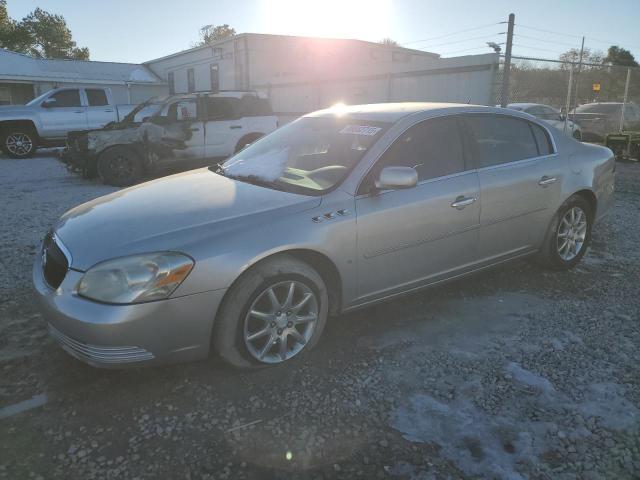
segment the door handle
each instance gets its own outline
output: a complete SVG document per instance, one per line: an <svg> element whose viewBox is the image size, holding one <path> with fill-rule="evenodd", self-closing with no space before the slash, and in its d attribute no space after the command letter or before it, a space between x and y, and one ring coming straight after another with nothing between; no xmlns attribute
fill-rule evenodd
<svg viewBox="0 0 640 480"><path fill-rule="evenodd" d="M243 127L240 125L233 125L228 128L232 129L240 129Z"/></svg>
<svg viewBox="0 0 640 480"><path fill-rule="evenodd" d="M538 183L539 186L545 187L556 182L558 178L554 177L549 177L545 175L545 176L542 177Z"/></svg>
<svg viewBox="0 0 640 480"><path fill-rule="evenodd" d="M477 199L474 197L470 197L458 196L452 204L451 202L451 207L461 210L463 209L467 206L472 204L476 202Z"/></svg>

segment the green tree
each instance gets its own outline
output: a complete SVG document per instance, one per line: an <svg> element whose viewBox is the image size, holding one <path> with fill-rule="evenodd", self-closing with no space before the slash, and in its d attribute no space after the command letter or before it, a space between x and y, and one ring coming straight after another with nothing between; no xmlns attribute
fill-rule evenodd
<svg viewBox="0 0 640 480"><path fill-rule="evenodd" d="M603 64L604 54L601 50L592 50L585 46L582 56L582 63ZM559 55L559 60L565 62L569 62L578 63L580 60L580 48L573 48ZM565 67L568 68L569 64Z"/></svg>
<svg viewBox="0 0 640 480"><path fill-rule="evenodd" d="M0 0L0 47L13 51L25 53L31 41L28 32L15 21L9 17L7 10L7 4L6 0Z"/></svg>
<svg viewBox="0 0 640 480"><path fill-rule="evenodd" d="M209 25L203 26L200 30L200 41L193 46L199 46L209 44L227 38L232 37L236 35L235 29L226 24L216 26L214 25Z"/></svg>
<svg viewBox="0 0 640 480"><path fill-rule="evenodd" d="M604 59L604 63L620 66L638 66L638 63L635 59L633 55L630 51L618 46L613 46L609 47L607 55Z"/></svg>
<svg viewBox="0 0 640 480"><path fill-rule="evenodd" d="M89 60L89 50L85 47L81 48L77 47L75 42L63 16L50 13L38 8L18 22L9 17L6 7L6 0L0 0L0 47L26 54L39 58L61 58Z"/></svg>

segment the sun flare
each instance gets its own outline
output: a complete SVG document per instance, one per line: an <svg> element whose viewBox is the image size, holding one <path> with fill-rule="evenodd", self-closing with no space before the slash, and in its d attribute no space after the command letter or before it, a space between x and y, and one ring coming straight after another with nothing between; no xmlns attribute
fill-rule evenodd
<svg viewBox="0 0 640 480"><path fill-rule="evenodd" d="M373 41L377 41L389 36L390 28L391 0L324 0L320 2L299 0L262 0L262 20L264 28L271 33L291 35L343 38L354 38Z"/></svg>

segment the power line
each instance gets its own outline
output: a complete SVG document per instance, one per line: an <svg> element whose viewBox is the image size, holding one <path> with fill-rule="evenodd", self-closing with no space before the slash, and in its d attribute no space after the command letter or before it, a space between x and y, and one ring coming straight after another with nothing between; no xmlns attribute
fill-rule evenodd
<svg viewBox="0 0 640 480"><path fill-rule="evenodd" d="M543 29L538 28L524 25L520 24L516 24L518 27L532 30L540 32L552 34L559 35L572 38L581 38L581 36L579 35L568 34L566 33Z"/></svg>
<svg viewBox="0 0 640 480"><path fill-rule="evenodd" d="M429 41L436 40L447 37L478 30L485 28L502 24L506 22L497 22L493 23L484 25L472 28L456 31L451 33L433 37L428 38L419 40L415 40L399 44L402 45L406 45L424 42Z"/></svg>
<svg viewBox="0 0 640 480"><path fill-rule="evenodd" d="M552 30L542 29L525 25L520 24L516 24L518 27L532 30L540 32L558 35L573 38L581 38L583 35L571 34L565 33ZM591 41L613 45L618 45L621 43L618 41L606 40L592 37L588 36L584 36ZM632 48L640 48L640 46L636 45L627 45L627 47Z"/></svg>
<svg viewBox="0 0 640 480"><path fill-rule="evenodd" d="M499 32L501 33L483 35L450 42L446 42L438 44L422 46L422 48L431 48L450 45L481 39L491 38L500 35L504 35L505 32Z"/></svg>
<svg viewBox="0 0 640 480"><path fill-rule="evenodd" d="M571 46L572 47L577 48L577 44L574 44L566 42L560 42L553 40L545 40L530 36L514 33L514 37L517 37L529 39L545 43L549 43L559 45Z"/></svg>
<svg viewBox="0 0 640 480"><path fill-rule="evenodd" d="M468 48L464 49L456 50L448 52L444 52L440 54L442 55L449 55L462 52L471 51L482 49L490 49L490 47L486 45L485 46ZM503 42L496 44L499 45L504 45L504 42Z"/></svg>
<svg viewBox="0 0 640 480"><path fill-rule="evenodd" d="M553 53L557 55L560 55L565 52L559 52L554 50L536 47L528 45L516 44L515 42L512 46L516 47L528 49L537 51L541 51Z"/></svg>

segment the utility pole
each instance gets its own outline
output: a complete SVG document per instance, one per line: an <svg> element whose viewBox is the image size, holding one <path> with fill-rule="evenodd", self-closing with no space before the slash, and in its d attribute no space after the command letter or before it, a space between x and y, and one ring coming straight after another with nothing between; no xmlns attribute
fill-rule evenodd
<svg viewBox="0 0 640 480"><path fill-rule="evenodd" d="M576 77L575 84L574 100L573 105L573 109L577 108L579 85L580 75L582 66L584 50L585 37L583 35L582 41L579 60ZM574 131L576 122L575 121L575 113L574 116L574 121L572 122L571 135ZM569 113L567 111L567 116Z"/></svg>
<svg viewBox="0 0 640 480"><path fill-rule="evenodd" d="M505 56L503 70L503 77L501 99L501 107L506 107L509 102L509 87L510 73L514 26L515 16L512 12L509 16L506 46Z"/></svg>
<svg viewBox="0 0 640 480"><path fill-rule="evenodd" d="M622 104L620 123L619 130L621 133L624 129L625 117L625 111L626 105L628 101L628 95L630 80L631 72L631 68L628 68L627 71L626 81L625 85L623 101L623 106ZM630 147L630 142L629 145Z"/></svg>

